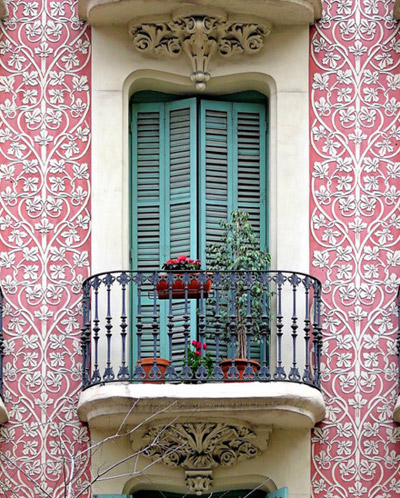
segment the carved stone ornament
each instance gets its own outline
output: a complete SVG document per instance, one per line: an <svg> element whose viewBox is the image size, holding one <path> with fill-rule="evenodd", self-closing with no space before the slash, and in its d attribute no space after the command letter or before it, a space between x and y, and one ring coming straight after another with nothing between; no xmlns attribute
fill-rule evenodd
<svg viewBox="0 0 400 498"><path fill-rule="evenodd" d="M219 422L194 422L190 423L176 423L166 426L160 425L151 427L144 435L145 445L143 449L144 455L153 460L158 460L167 466L182 467L185 471L185 480L190 492L199 495L209 491L212 485L212 469L220 465L225 466L231 466L242 460L253 458L261 453L261 448L258 444L256 432L248 426ZM264 439L262 446L267 445L271 429L264 431Z"/></svg>
<svg viewBox="0 0 400 498"><path fill-rule="evenodd" d="M192 66L192 72L190 77L199 91L203 91L210 76L208 69L209 63L214 54L218 53L224 57L229 57L242 54L250 55L259 52L263 46L265 37L271 33L271 26L268 21L258 22L251 21L247 22L229 21L225 15L175 15L168 21L152 21L134 20L129 27L129 32L136 49L143 54L160 57L177 57L184 52L190 59Z"/></svg>

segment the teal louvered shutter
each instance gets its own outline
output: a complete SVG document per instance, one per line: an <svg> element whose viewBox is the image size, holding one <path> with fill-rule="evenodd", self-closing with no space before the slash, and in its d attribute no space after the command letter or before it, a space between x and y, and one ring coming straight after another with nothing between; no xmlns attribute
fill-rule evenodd
<svg viewBox="0 0 400 498"><path fill-rule="evenodd" d="M187 255L193 258L197 258L197 131L196 98L166 103L166 125L165 129L166 143L166 169L169 168L168 174L169 180L166 185L166 202L165 213L168 231L165 235L164 245L166 249L164 261L170 257L174 258L180 255ZM172 355L175 366L179 367L182 363L184 350L183 317L185 310L185 300L173 300L174 332L172 344ZM196 303L190 302L191 339L196 337ZM167 307L168 303L164 302L165 311L164 315L165 319L168 312Z"/></svg>
<svg viewBox="0 0 400 498"><path fill-rule="evenodd" d="M261 249L267 249L267 182L266 159L266 125L265 106L261 104L202 101L200 108L200 235L200 257L205 260L207 245L219 242L220 234L219 219L226 219L232 211L240 209L249 213L249 219L259 238Z"/></svg>
<svg viewBox="0 0 400 498"><path fill-rule="evenodd" d="M197 198L196 175L196 99L186 99L179 102L139 104L133 106L132 119L132 195L131 228L132 268L144 271L152 271L160 269L165 260L185 253L196 258L196 202ZM149 294L150 289L144 289L142 296L142 313L145 317L143 323L142 356L151 356L153 348L151 329L153 300ZM158 349L161 356L166 357L168 349L167 328L167 302L157 303L160 316L160 329ZM175 320L173 351L175 356L179 355L183 335L179 332L180 320ZM174 301L174 316L179 317L183 309L182 302ZM136 341L132 340L133 352L132 358L136 357L135 349ZM137 295L133 291L133 314ZM196 316L194 307L191 311L192 318Z"/></svg>
<svg viewBox="0 0 400 498"><path fill-rule="evenodd" d="M122 494L97 494L93 495L93 498L132 498L132 495Z"/></svg>
<svg viewBox="0 0 400 498"><path fill-rule="evenodd" d="M259 238L261 248L266 249L267 240L266 173L266 135L265 106L260 104L202 101L200 108L200 233L199 239L201 260L206 259L207 245L219 243L221 230L218 222L222 219L226 220L232 211L240 209L249 213L249 219ZM255 359L261 354L259 344L253 343L251 357ZM221 353L226 357L227 353L224 349ZM209 350L213 354L213 349Z"/></svg>
<svg viewBox="0 0 400 498"><path fill-rule="evenodd" d="M237 190L237 203L234 209L239 209L249 213L249 219L260 241L260 248L267 250L267 182L266 159L266 127L265 106L259 104L233 103L233 125L234 157L233 161L236 166L237 176L236 180Z"/></svg>
<svg viewBox="0 0 400 498"><path fill-rule="evenodd" d="M267 494L266 498L289 498L289 492L287 487L283 487L275 491L271 492Z"/></svg>

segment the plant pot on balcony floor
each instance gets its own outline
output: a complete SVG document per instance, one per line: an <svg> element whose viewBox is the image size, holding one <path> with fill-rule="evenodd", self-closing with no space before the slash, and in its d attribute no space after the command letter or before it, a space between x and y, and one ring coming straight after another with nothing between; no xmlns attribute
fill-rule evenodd
<svg viewBox="0 0 400 498"><path fill-rule="evenodd" d="M252 379L243 379L243 375L248 363L248 360L244 358L237 358L233 360L239 374L239 379L233 380L228 379L228 375L229 369L232 365L232 359L226 359L221 361L220 364L224 374L224 381L229 382L248 381L252 381ZM250 365L256 375L260 367L260 363L255 360L250 360Z"/></svg>
<svg viewBox="0 0 400 498"><path fill-rule="evenodd" d="M211 290L212 280L208 278L202 285L200 281L200 273L193 273L189 275L188 282L188 290L187 295L188 299L201 299L201 289L203 286L203 297L207 298L210 291ZM174 279L172 283L172 299L185 299L185 290L184 273L174 273ZM166 277L157 283L156 287L158 299L169 299L169 292L170 286L167 274L160 274L159 277ZM207 273L207 275L211 275L211 273Z"/></svg>
<svg viewBox="0 0 400 498"><path fill-rule="evenodd" d="M170 364L169 360L162 358L157 358L156 363L161 373L161 379L156 381L150 380L149 375L154 364L154 357L150 357L146 358L141 358L141 365L144 371L146 376L142 383L151 384L165 384L165 373L167 368ZM136 363L139 364L139 362Z"/></svg>

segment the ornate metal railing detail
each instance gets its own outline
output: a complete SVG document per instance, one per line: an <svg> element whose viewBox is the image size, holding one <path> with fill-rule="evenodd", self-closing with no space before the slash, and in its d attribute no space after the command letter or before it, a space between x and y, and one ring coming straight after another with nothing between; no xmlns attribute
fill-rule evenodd
<svg viewBox="0 0 400 498"><path fill-rule="evenodd" d="M83 387L118 381L155 383L254 381L287 381L307 384L319 388L322 341L321 322L321 282L313 276L298 272L266 270L262 271L167 272L119 271L98 274L86 279L83 285L83 320L82 327ZM243 371L239 371L235 358L239 341L245 354ZM193 352L192 339L198 340L197 356ZM228 358L228 367L221 369L221 360ZM164 363L160 366L160 351L164 353Z"/></svg>
<svg viewBox="0 0 400 498"><path fill-rule="evenodd" d="M2 291L0 287L0 396L3 400L3 374L4 352L4 347L3 326L3 308L4 296Z"/></svg>

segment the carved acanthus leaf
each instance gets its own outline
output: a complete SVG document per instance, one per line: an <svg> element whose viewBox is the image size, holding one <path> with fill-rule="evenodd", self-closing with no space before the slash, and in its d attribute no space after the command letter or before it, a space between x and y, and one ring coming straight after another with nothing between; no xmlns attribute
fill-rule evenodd
<svg viewBox="0 0 400 498"><path fill-rule="evenodd" d="M207 82L210 78L208 67L210 60L217 51L222 56L227 57L243 54L255 54L263 47L265 38L272 31L269 23L265 21L261 23L229 21L224 16L214 17L207 15L188 16L184 15L176 15L171 21L159 22L152 22L134 21L130 24L129 31L136 49L141 53L156 56L165 56L176 57L184 51L191 61L192 67L191 78L198 90L204 90Z"/></svg>

